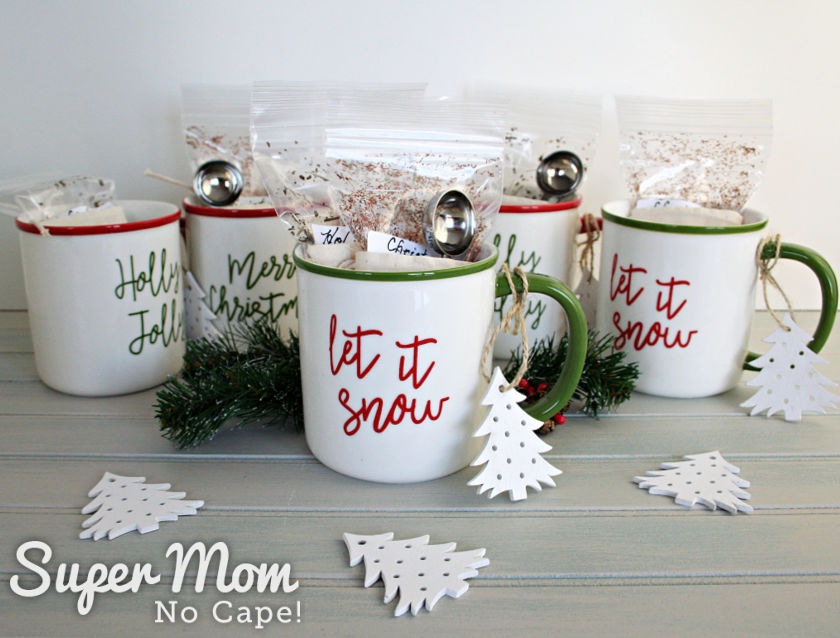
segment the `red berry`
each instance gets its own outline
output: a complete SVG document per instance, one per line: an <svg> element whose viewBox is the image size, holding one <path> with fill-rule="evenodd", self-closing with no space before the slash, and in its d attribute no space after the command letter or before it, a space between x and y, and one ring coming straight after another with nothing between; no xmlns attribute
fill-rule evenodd
<svg viewBox="0 0 840 638"><path fill-rule="evenodd" d="M565 416L561 413L557 413L553 418L553 419L557 425L562 425L564 424L566 420Z"/></svg>
<svg viewBox="0 0 840 638"><path fill-rule="evenodd" d="M537 387L537 391L541 393L547 390L548 388L548 384L546 383L540 383Z"/></svg>
<svg viewBox="0 0 840 638"><path fill-rule="evenodd" d="M533 396L536 392L536 391L533 387L529 386L528 386L526 390L527 395L529 396Z"/></svg>
<svg viewBox="0 0 840 638"><path fill-rule="evenodd" d="M530 385L528 381L524 378L519 381L519 382L518 386L521 388L526 389L530 387Z"/></svg>

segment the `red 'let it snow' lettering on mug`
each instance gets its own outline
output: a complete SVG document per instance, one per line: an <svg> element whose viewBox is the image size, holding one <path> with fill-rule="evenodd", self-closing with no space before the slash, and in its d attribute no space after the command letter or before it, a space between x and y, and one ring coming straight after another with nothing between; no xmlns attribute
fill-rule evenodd
<svg viewBox="0 0 840 638"><path fill-rule="evenodd" d="M627 321L622 325L621 312L615 311L612 317L612 322L618 333L613 346L619 351L629 344L637 351L661 344L667 349L688 347L693 336L697 334L699 330L689 330L686 334L681 330L671 331L671 326L663 326L660 321L655 321L648 327L641 321ZM626 266L619 265L618 254L614 253L610 277L610 300L614 301L621 295L626 306L631 306L639 299L645 287L639 284L639 279L648 273L648 269L630 264ZM680 297L685 287L691 286L689 280L679 280L672 276L667 279L654 278L655 283L658 287L654 311L665 314L665 319L672 320L684 309L688 300Z"/></svg>
<svg viewBox="0 0 840 638"><path fill-rule="evenodd" d="M385 400L380 397L362 398L359 408L351 405L351 394L347 388L341 387L338 392L338 402L349 414L343 426L345 434L349 436L356 434L364 423L370 422L374 432L382 433L391 425L398 425L408 416L413 423L418 425L428 420L437 421L443 412L444 403L451 398L447 396L436 400L426 400L424 406L422 399L410 398L403 393L397 395L386 410ZM363 354L363 340L365 349L371 337L382 337L384 332L373 329L363 329L360 325L353 331L341 330L344 339L337 362L334 349L338 332L338 321L335 313L330 318L329 337L329 348L330 368L333 376L337 376L345 365L354 366L353 372L358 380L364 378L379 362L381 354L377 352L371 357L367 349L368 359ZM426 382L437 362L427 360L423 347L438 343L434 338L421 338L415 335L408 343L394 342L394 346L405 353L401 355L397 378L399 383L408 381L415 390L421 388ZM435 402L438 406L435 412L432 407Z"/></svg>

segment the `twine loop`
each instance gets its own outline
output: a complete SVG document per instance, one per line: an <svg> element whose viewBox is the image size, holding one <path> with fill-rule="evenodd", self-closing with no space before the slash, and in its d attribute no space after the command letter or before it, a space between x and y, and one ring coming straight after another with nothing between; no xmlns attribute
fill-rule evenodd
<svg viewBox="0 0 840 638"><path fill-rule="evenodd" d="M780 234L764 237L758 245L755 257L756 266L758 267L759 279L762 284L763 296L766 308L778 325L786 331L790 331L789 327L783 323L782 319L778 316L771 306L769 299L768 290L769 287L775 288L781 295L785 302L788 311L793 319L793 311L791 303L788 297L772 273L773 268L776 266L780 258L781 242ZM773 257L765 259L762 256L765 249L769 244L774 244L774 253Z"/></svg>
<svg viewBox="0 0 840 638"><path fill-rule="evenodd" d="M582 247L578 262L581 272L588 272L587 283L592 281L594 269L594 256L595 252L594 247L600 236L601 232L598 226L597 218L591 213L585 213L582 218L583 226L586 234L586 238L576 243L576 247Z"/></svg>
<svg viewBox="0 0 840 638"><path fill-rule="evenodd" d="M517 292L508 263L502 263L502 270L508 282L513 300L512 304L502 317L499 323L492 332L483 350L480 368L485 379L489 381L490 379L486 372L486 364L489 357L491 357L496 339L501 332L521 336L523 351L521 364L515 376L503 390L504 393L517 386L523 377L528 367L529 349L525 319L526 303L529 287L527 276L520 267L515 267L513 273L522 281L522 293Z"/></svg>

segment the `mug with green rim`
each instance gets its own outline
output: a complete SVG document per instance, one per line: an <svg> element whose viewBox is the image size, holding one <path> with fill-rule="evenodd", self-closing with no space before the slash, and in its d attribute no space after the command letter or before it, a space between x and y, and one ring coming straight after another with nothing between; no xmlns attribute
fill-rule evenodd
<svg viewBox="0 0 840 638"><path fill-rule="evenodd" d="M323 266L307 259L302 245L293 253L297 268L301 368L306 439L313 454L328 467L349 476L374 481L396 483L423 481L447 475L468 465L480 451L481 440L471 436L485 414L480 402L487 385L480 368L491 322L494 298L511 292L505 276L493 272L498 256L495 247L485 245L480 260L444 270L401 272L356 271ZM526 410L541 421L563 409L577 386L585 358L587 331L583 312L573 293L562 283L545 275L527 274L530 293L546 294L564 307L569 327L569 353L558 381L546 396Z"/></svg>
<svg viewBox="0 0 840 638"><path fill-rule="evenodd" d="M758 272L756 254L767 224L767 215L748 209L743 211L744 224L736 226L687 226L644 221L629 217L630 202L617 201L604 204L600 285L597 316L598 331L614 333L614 348L625 351L629 360L639 364L638 391L661 396L685 398L709 396L734 388L753 355L746 350L755 306L755 288ZM838 308L837 278L826 260L809 248L782 242L778 256L802 262L817 275L822 295L821 316L810 347L817 353L827 341ZM775 256L775 244L767 244L763 250L763 258Z"/></svg>

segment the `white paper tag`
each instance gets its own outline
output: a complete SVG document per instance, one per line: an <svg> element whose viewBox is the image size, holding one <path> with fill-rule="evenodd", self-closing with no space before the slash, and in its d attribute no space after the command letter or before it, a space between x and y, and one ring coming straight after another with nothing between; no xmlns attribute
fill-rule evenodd
<svg viewBox="0 0 840 638"><path fill-rule="evenodd" d="M336 226L312 224L311 226L314 242L316 244L335 244L350 243L356 241L349 227L343 226Z"/></svg>
<svg viewBox="0 0 840 638"><path fill-rule="evenodd" d="M670 207L701 208L700 204L693 203L685 200L660 198L661 199L641 199L636 202L636 208L649 208Z"/></svg>
<svg viewBox="0 0 840 638"><path fill-rule="evenodd" d="M399 254L413 256L438 256L434 252L424 245L388 234L377 231L369 231L367 238L369 252Z"/></svg>

